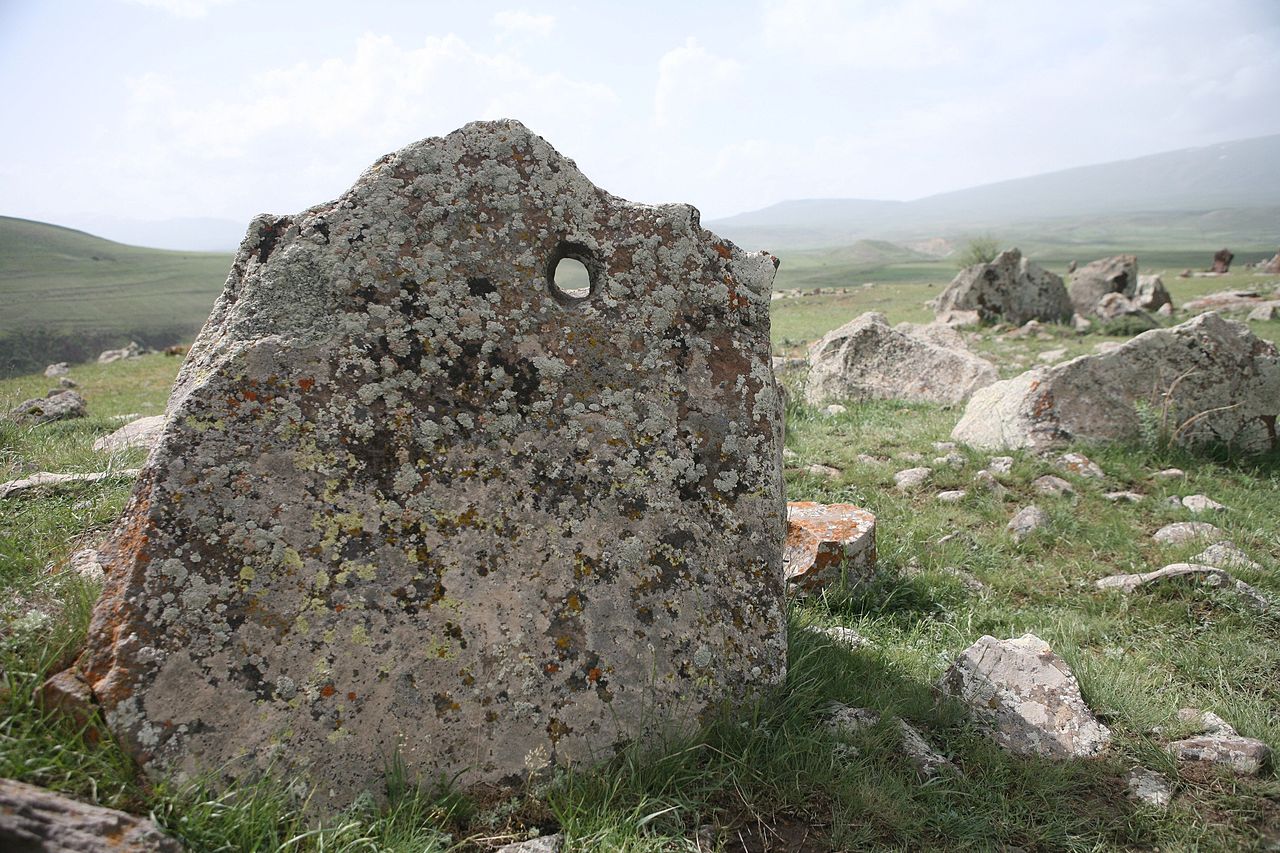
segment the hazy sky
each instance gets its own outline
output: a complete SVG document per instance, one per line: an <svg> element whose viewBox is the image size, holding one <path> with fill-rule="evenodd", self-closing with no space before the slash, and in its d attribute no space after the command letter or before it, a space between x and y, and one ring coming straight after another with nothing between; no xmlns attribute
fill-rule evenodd
<svg viewBox="0 0 1280 853"><path fill-rule="evenodd" d="M220 0L0 0L0 81L4 90L0 152L0 213L58 222L86 212L150 219L204 215L246 221L256 212L292 212L336 196L380 154L481 118L517 117L577 163L598 185L634 201L691 201L711 219L795 197L907 198L1061 168L1280 132L1280 8L1279 0L1006 2L979 0L692 2L564 3Z"/></svg>

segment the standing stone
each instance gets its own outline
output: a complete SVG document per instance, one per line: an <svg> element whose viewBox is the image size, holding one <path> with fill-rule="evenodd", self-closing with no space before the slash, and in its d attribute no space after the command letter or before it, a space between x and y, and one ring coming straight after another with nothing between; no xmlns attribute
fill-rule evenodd
<svg viewBox="0 0 1280 853"><path fill-rule="evenodd" d="M939 346L934 338L905 333L889 326L884 314L869 312L828 333L809 349L810 370L805 390L806 401L815 407L831 399L896 399L944 404L962 403L977 389L995 382L999 376L993 364L962 347Z"/></svg>
<svg viewBox="0 0 1280 853"><path fill-rule="evenodd" d="M1280 353L1274 344L1254 336L1245 325L1206 313L1172 328L1145 332L1106 354L1082 357L1048 368L1039 368L976 391L950 437L980 449L1047 448L1074 440L1121 441L1140 439L1151 418L1162 419L1180 446L1225 445L1245 453L1262 453L1278 445L1276 419L1280 411Z"/></svg>
<svg viewBox="0 0 1280 853"><path fill-rule="evenodd" d="M1107 293L1130 295L1135 292L1138 284L1138 268L1136 255L1119 255L1094 261L1073 272L1068 291L1074 312L1084 317L1094 316L1097 305Z"/></svg>
<svg viewBox="0 0 1280 853"><path fill-rule="evenodd" d="M218 771L225 784L267 768L317 785L314 807L324 812L383 789L383 770L398 758L412 777L513 785L555 765L591 760L655 728L692 722L719 703L778 682L785 676L786 638L782 569L785 516L780 460L782 413L770 363L769 294L777 259L744 252L701 228L695 208L631 204L596 187L567 159L516 121L475 122L443 138L426 139L380 159L339 199L292 216L259 216L239 249L226 288L184 363L169 402L164 433L116 530L100 550L108 580L78 666L123 748L153 775ZM557 265L578 259L590 275L579 289L555 284Z"/></svg>
<svg viewBox="0 0 1280 853"><path fill-rule="evenodd" d="M939 319L944 320L956 312L974 311L982 323L1008 322L1018 326L1033 320L1052 322L1068 322L1072 316L1072 304L1061 278L1027 259L1016 248L1001 252L991 263L980 263L963 269L939 296L929 304Z"/></svg>
<svg viewBox="0 0 1280 853"><path fill-rule="evenodd" d="M1217 274L1225 274L1229 272L1230 266L1234 258L1234 254L1225 248L1219 250L1214 254L1212 266L1210 271Z"/></svg>

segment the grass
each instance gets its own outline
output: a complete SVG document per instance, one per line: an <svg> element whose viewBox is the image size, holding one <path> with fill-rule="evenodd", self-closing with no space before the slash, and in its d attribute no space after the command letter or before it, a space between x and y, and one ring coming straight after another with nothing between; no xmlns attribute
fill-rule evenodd
<svg viewBox="0 0 1280 853"><path fill-rule="evenodd" d="M54 361L85 361L107 348L122 346L132 339L159 348L195 334L220 292L231 264L231 254L164 251L126 246L66 228L9 217L0 217L0 377L35 371Z"/></svg>
<svg viewBox="0 0 1280 853"><path fill-rule="evenodd" d="M1018 453L1002 498L975 489L971 480L987 457L961 448L962 467L937 466L929 490L907 495L893 489L893 472L937 457L960 411L930 406L864 401L833 418L796 402L787 407L787 446L800 458L786 478L789 499L857 503L878 514L879 572L868 583L829 591L792 606L788 680L782 688L724 714L693 735L632 745L602 767L566 769L513 799L405 777L391 764L385 805L363 802L319 825L304 809L305 794L268 779L221 793L201 782L156 785L140 777L112 741L40 710L32 695L46 677L67 664L82 641L97 586L58 568L80 541L102 535L124 506L129 486L107 482L68 492L33 492L0 503L0 774L153 817L194 850L486 850L530 834L564 831L571 850L1241 850L1278 842L1280 783L1272 773L1248 780L1171 762L1151 728L1170 724L1178 707L1204 707L1280 751L1280 619L1248 610L1232 594L1180 583L1131 596L1097 591L1092 582L1105 574L1147 570L1190 556L1197 548L1160 546L1149 537L1161 524L1192 517L1166 498L1202 492L1230 507L1215 521L1264 568L1235 574L1280 599L1280 519L1275 512L1280 459L1212 459L1157 446L1079 447L1108 472L1103 483L1073 477L1076 498L1035 497L1030 482L1055 470L1051 459ZM1007 638L1029 631L1046 639L1073 667L1088 703L1114 731L1113 746L1097 761L1051 762L1010 757L986 740L957 706L938 699L932 687L958 653L985 633ZM141 450L110 457L91 451L93 439L117 427L116 414L161 412L178 360L151 355L134 361L72 368L89 404L90 418L29 429L0 421L0 481L31 470L86 471L138 465ZM924 783L899 752L896 731L888 721L855 735L835 735L822 724L824 710L833 700L906 718L961 770ZM775 302L775 334L809 335L862 309L859 301L833 302L826 317L806 299ZM1141 764L1174 779L1178 796L1168 815L1139 806L1124 795L1124 774ZM1050 513L1051 525L1020 544L1004 531L1009 516L1033 499ZM922 294L918 286L860 289L847 298L882 298L893 320ZM0 407L44 392L50 380L30 376L0 380ZM1026 356L1065 344L1085 352L1103 338L1052 330L1053 340L1026 342ZM833 645L812 628L834 625L854 628L871 642L855 652ZM1148 496L1137 505L1111 505L1101 494L1131 488ZM933 495L948 487L969 489L960 504L942 504ZM1186 481L1153 480L1150 473L1174 465L1187 471ZM799 470L813 462L841 470L832 481ZM987 343L1002 361L1019 356Z"/></svg>

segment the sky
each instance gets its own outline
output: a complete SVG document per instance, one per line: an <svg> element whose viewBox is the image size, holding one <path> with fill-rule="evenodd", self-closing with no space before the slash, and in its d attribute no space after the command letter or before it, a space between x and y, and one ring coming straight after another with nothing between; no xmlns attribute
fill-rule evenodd
<svg viewBox="0 0 1280 853"><path fill-rule="evenodd" d="M638 202L692 202L708 220L795 198L913 198L1025 175L1280 132L1280 0L1007 2L1003 0L648 2L410 2L406 0L0 0L0 117L0 214L67 224L91 214L146 220L207 216L245 222L259 212L291 213L338 196L380 155L477 119L516 118L541 135L607 191Z"/></svg>

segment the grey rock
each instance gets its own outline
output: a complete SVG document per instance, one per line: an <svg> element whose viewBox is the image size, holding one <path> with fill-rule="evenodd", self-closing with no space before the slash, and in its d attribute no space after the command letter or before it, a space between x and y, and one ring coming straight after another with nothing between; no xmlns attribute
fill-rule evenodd
<svg viewBox="0 0 1280 853"><path fill-rule="evenodd" d="M965 490L946 490L938 493L937 498L940 502L947 503L958 503L963 500L967 493Z"/></svg>
<svg viewBox="0 0 1280 853"><path fill-rule="evenodd" d="M985 490L991 493L997 497L1003 497L1007 492L1006 488L1002 485L991 471L987 470L980 470L974 474L973 480L976 486Z"/></svg>
<svg viewBox="0 0 1280 853"><path fill-rule="evenodd" d="M1229 541L1224 541L1209 546L1204 551L1192 558L1189 562L1227 569L1242 569L1250 571L1262 571L1263 567L1252 559L1243 551Z"/></svg>
<svg viewBox="0 0 1280 853"><path fill-rule="evenodd" d="M17 853L24 851L51 853L181 853L183 845L165 834L152 821L123 812L81 802L42 788L7 779L0 779L0 848Z"/></svg>
<svg viewBox="0 0 1280 853"><path fill-rule="evenodd" d="M1085 455L1073 452L1062 455L1058 461L1058 467L1065 472L1089 479L1105 479L1105 474L1102 469Z"/></svg>
<svg viewBox="0 0 1280 853"><path fill-rule="evenodd" d="M1172 801L1173 791L1171 783L1161 773L1139 767L1130 771L1125 777L1126 785L1130 795L1135 799L1144 804L1159 809L1167 809Z"/></svg>
<svg viewBox="0 0 1280 853"><path fill-rule="evenodd" d="M1182 544L1199 540L1220 541L1226 538L1225 532L1213 525L1203 522L1177 522L1163 526L1153 534L1153 539L1158 542L1166 544Z"/></svg>
<svg viewBox="0 0 1280 853"><path fill-rule="evenodd" d="M1072 320L1072 324L1075 331L1082 334L1089 332L1092 328L1093 322L1089 319L1078 314L1073 314Z"/></svg>
<svg viewBox="0 0 1280 853"><path fill-rule="evenodd" d="M1209 512L1221 512L1227 510L1224 505L1205 496L1197 494L1183 497L1181 500L1182 505L1194 513L1199 514Z"/></svg>
<svg viewBox="0 0 1280 853"><path fill-rule="evenodd" d="M822 413L830 417L838 416L847 412L848 411L847 407L837 403L833 403L823 408Z"/></svg>
<svg viewBox="0 0 1280 853"><path fill-rule="evenodd" d="M1054 475L1043 475L1032 482L1031 487L1037 493L1042 495L1058 497L1075 495L1075 489L1068 481Z"/></svg>
<svg viewBox="0 0 1280 853"><path fill-rule="evenodd" d="M1157 311L1166 306L1172 307L1172 298L1159 275L1139 275L1137 286L1132 296L1132 302L1137 308L1147 311Z"/></svg>
<svg viewBox="0 0 1280 853"><path fill-rule="evenodd" d="M1145 499L1143 494L1130 491L1117 491L1113 492L1108 492L1103 494L1103 498L1108 501L1114 503L1138 503Z"/></svg>
<svg viewBox="0 0 1280 853"><path fill-rule="evenodd" d="M69 372L69 365L66 361L48 365L44 371L45 378L53 378L67 375Z"/></svg>
<svg viewBox="0 0 1280 853"><path fill-rule="evenodd" d="M59 378L59 387L63 389L73 389L79 387L76 381L67 376L63 376Z"/></svg>
<svg viewBox="0 0 1280 853"><path fill-rule="evenodd" d="M1049 522L1049 516L1045 511L1034 505L1030 505L1019 510L1008 523L1007 530L1011 532L1015 541L1023 541L1036 531L1046 526Z"/></svg>
<svg viewBox="0 0 1280 853"><path fill-rule="evenodd" d="M142 447L150 450L159 440L163 432L165 419L163 415L140 418L125 425L113 432L94 441L93 448L96 452L114 453L137 447Z"/></svg>
<svg viewBox="0 0 1280 853"><path fill-rule="evenodd" d="M830 640L835 644L853 650L869 645L869 640L854 629L840 626L830 626L815 630Z"/></svg>
<svg viewBox="0 0 1280 853"><path fill-rule="evenodd" d="M25 425L38 425L66 419L78 418L87 416L86 400L73 390L53 390L44 398L35 398L24 401L10 411L9 417L17 423Z"/></svg>
<svg viewBox="0 0 1280 853"><path fill-rule="evenodd" d="M1253 308L1247 315L1247 320L1255 322L1268 322L1280 319L1280 302L1267 302L1259 305Z"/></svg>
<svg viewBox="0 0 1280 853"><path fill-rule="evenodd" d="M1213 566L1194 563L1173 563L1155 571L1133 574L1122 574L1105 577L1094 583L1100 589L1118 589L1129 594L1155 582L1182 577L1199 577L1206 585L1222 588L1230 588L1243 597L1248 605L1261 612L1269 611L1276 605L1269 597L1250 585L1233 577L1224 570Z"/></svg>
<svg viewBox="0 0 1280 853"><path fill-rule="evenodd" d="M1044 351L1037 355L1036 360L1041 363L1048 364L1052 364L1062 360L1066 355L1068 351L1064 348L1057 348Z"/></svg>
<svg viewBox="0 0 1280 853"><path fill-rule="evenodd" d="M1211 735L1190 738L1173 742L1167 745L1168 752L1180 761L1204 762L1228 769L1237 774L1247 776L1258 775L1270 764L1271 748L1259 740L1237 736Z"/></svg>
<svg viewBox="0 0 1280 853"><path fill-rule="evenodd" d="M927 482L932 473L932 469L925 467L915 467L894 473L894 482L899 491L911 491L917 489Z"/></svg>
<svg viewBox="0 0 1280 853"><path fill-rule="evenodd" d="M840 478L844 474L841 470L831 466L815 463L805 467L805 472L810 475L819 477L830 480L835 480Z"/></svg>
<svg viewBox="0 0 1280 853"><path fill-rule="evenodd" d="M949 453L957 450L957 446L955 442L947 441L936 441L931 444L934 450L940 453Z"/></svg>
<svg viewBox="0 0 1280 853"><path fill-rule="evenodd" d="M1095 261L1076 270L1067 289L1074 312L1085 317L1094 315L1099 302L1106 294L1113 293L1128 295L1135 293L1138 285L1138 270L1136 257L1132 255L1120 255Z"/></svg>
<svg viewBox="0 0 1280 853"><path fill-rule="evenodd" d="M1126 320L1126 329L1131 332L1136 331L1144 331L1157 328L1161 325L1147 312L1141 309L1127 297L1118 293L1108 293L1101 298L1095 307L1095 315L1105 321L1117 320L1122 318Z"/></svg>
<svg viewBox="0 0 1280 853"><path fill-rule="evenodd" d="M1094 349L1098 354L1105 355L1119 351L1124 346L1123 342L1117 341L1102 341L1094 344Z"/></svg>
<svg viewBox="0 0 1280 853"><path fill-rule="evenodd" d="M109 479L131 479L139 476L141 469L123 469L116 471L65 474L45 472L38 472L18 480L0 483L0 499L8 498L26 491L41 488L58 489L95 483Z"/></svg>
<svg viewBox="0 0 1280 853"><path fill-rule="evenodd" d="M1186 473L1182 469L1174 468L1168 468L1155 472L1151 475L1152 479L1163 480L1168 480L1186 478Z"/></svg>
<svg viewBox="0 0 1280 853"><path fill-rule="evenodd" d="M966 465L967 461L966 457L962 454L953 450L943 456L935 457L932 461L933 465L941 467L962 468Z"/></svg>
<svg viewBox="0 0 1280 853"><path fill-rule="evenodd" d="M1002 251L991 263L973 265L960 272L944 291L930 305L938 318L951 318L957 311L976 311L980 322L993 323L1001 320L1020 325L1030 320L1065 322L1071 319L1072 309L1062 278L1023 257L1018 249Z"/></svg>
<svg viewBox="0 0 1280 853"><path fill-rule="evenodd" d="M980 726L1003 748L1017 755L1036 755L1054 759L1085 758L1100 754L1110 739L1110 730L1096 719L1081 697L1079 686L1069 667L1045 642L1031 633L1016 639L1001 640L985 635L962 653L938 684L942 692L964 702Z"/></svg>
<svg viewBox="0 0 1280 853"><path fill-rule="evenodd" d="M975 391L951 438L983 449L1045 448L1076 440L1113 441L1139 440L1143 434L1144 410L1153 410L1168 422L1177 443L1186 446L1227 444L1244 453L1264 453L1277 442L1271 425L1280 412L1280 353L1274 345L1253 335L1247 326L1207 313L1173 328L1144 332L1107 355L1081 357L1053 367L1039 368Z"/></svg>
<svg viewBox="0 0 1280 853"><path fill-rule="evenodd" d="M106 350L99 355L97 361L100 364L107 364L128 359L136 358L143 354L143 350L137 342L131 341L126 347L118 349Z"/></svg>
<svg viewBox="0 0 1280 853"><path fill-rule="evenodd" d="M1176 716L1179 722L1190 727L1192 735L1209 735L1236 736L1238 733L1234 727L1214 712L1201 710L1196 708L1182 708L1177 711Z"/></svg>
<svg viewBox="0 0 1280 853"><path fill-rule="evenodd" d="M998 374L992 363L966 350L947 348L892 329L881 313L866 313L828 334L809 349L811 366L804 396L810 405L820 405L830 399L896 399L944 404L962 403L977 389L996 381Z"/></svg>
<svg viewBox="0 0 1280 853"><path fill-rule="evenodd" d="M996 457L991 457L988 462L987 469L995 474L1007 474L1011 472L1014 460L1011 456L998 456Z"/></svg>
<svg viewBox="0 0 1280 853"><path fill-rule="evenodd" d="M76 669L91 685L112 735L154 777L218 770L218 785L232 785L267 768L315 790L311 808L323 814L385 789L386 756L399 753L409 776L449 777L460 787L528 778L563 764L588 762L657 729L690 727L706 709L768 689L785 678L786 618L783 578L782 410L771 364L768 311L776 258L742 251L705 230L692 206L631 204L593 185L571 161L517 122L494 120L421 141L376 161L340 199L288 216L262 215L251 223L223 292L182 366L168 405L165 430L119 523L101 549L107 582ZM591 283L564 288L553 273L566 257L585 264Z"/></svg>
<svg viewBox="0 0 1280 853"><path fill-rule="evenodd" d="M539 837L521 842L507 844L497 849L496 853L560 853L564 845L564 837L562 833L557 833L552 835Z"/></svg>

